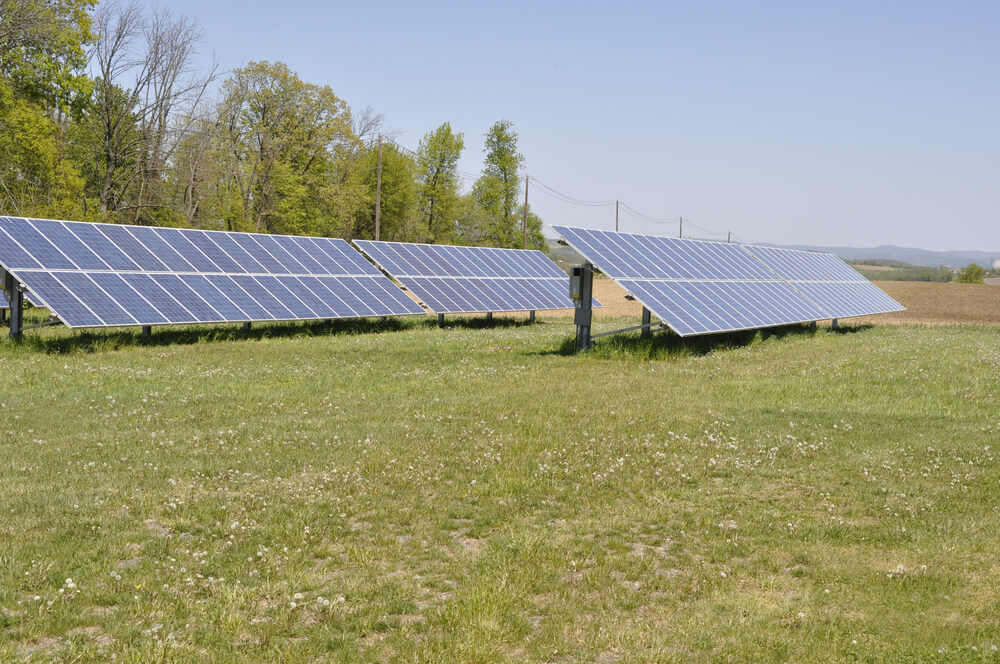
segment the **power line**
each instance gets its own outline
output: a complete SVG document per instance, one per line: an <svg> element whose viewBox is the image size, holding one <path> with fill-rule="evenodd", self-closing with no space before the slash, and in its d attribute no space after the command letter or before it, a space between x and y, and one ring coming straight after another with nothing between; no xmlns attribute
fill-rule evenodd
<svg viewBox="0 0 1000 664"><path fill-rule="evenodd" d="M564 193L523 170L519 175L530 178L536 186L535 191L539 191L564 204L582 207L609 207L618 205L620 210L640 221L651 224L680 224L681 216L662 218L654 217L639 211L620 200L591 200L583 199ZM692 228L700 231L711 236L727 236L738 237L731 233L705 228L692 222L689 218L685 218L685 222ZM469 182L476 182L482 176L456 169L453 173L459 178ZM401 145L393 139L387 139L392 145L416 159L420 161L421 157L417 152Z"/></svg>
<svg viewBox="0 0 1000 664"><path fill-rule="evenodd" d="M679 222L679 217L663 218L655 218L644 214L640 212L623 202L620 203L621 208L634 217L649 223L665 224L669 223L671 224Z"/></svg>
<svg viewBox="0 0 1000 664"><path fill-rule="evenodd" d="M605 207L615 205L615 200L597 201L592 201L576 198L563 193L557 190L541 181L535 176L531 176L533 181L544 189L553 196L565 202L576 205L592 207Z"/></svg>

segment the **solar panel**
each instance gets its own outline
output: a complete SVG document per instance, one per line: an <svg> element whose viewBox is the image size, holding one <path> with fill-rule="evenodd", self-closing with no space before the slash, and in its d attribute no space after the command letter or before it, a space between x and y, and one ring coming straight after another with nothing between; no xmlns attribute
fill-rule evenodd
<svg viewBox="0 0 1000 664"><path fill-rule="evenodd" d="M825 253L750 245L745 248L805 296L825 311L832 318L843 318L899 311L906 309L836 255Z"/></svg>
<svg viewBox="0 0 1000 664"><path fill-rule="evenodd" d="M678 334L683 336L749 329L813 321L830 317L740 245L736 244L553 226L566 242L615 281Z"/></svg>
<svg viewBox="0 0 1000 664"><path fill-rule="evenodd" d="M359 240L354 240L355 244L387 273L412 292L433 312L441 314L539 310L573 308L573 302L568 296L568 276L541 251Z"/></svg>
<svg viewBox="0 0 1000 664"><path fill-rule="evenodd" d="M0 265L25 286L34 302L44 301L53 313L69 327L95 327L181 323L253 322L421 314L426 313L346 242L340 239L302 237L0 217Z"/></svg>

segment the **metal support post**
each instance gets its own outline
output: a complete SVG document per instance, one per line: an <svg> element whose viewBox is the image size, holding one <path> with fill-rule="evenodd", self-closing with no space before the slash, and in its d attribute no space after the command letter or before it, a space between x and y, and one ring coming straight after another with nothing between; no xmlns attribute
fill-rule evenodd
<svg viewBox="0 0 1000 664"><path fill-rule="evenodd" d="M834 318L833 320L832 318L832 329L834 330L838 330L839 328L839 324L838 319Z"/></svg>
<svg viewBox="0 0 1000 664"><path fill-rule="evenodd" d="M143 337L151 337L151 326L147 325L145 325L141 327L141 333Z"/></svg>
<svg viewBox="0 0 1000 664"><path fill-rule="evenodd" d="M22 337L23 321L23 293L18 286L12 275L4 271L3 274L3 285L10 311L9 316L10 325L9 334L11 339L17 340Z"/></svg>
<svg viewBox="0 0 1000 664"><path fill-rule="evenodd" d="M817 328L817 321L812 321L810 325L810 328L815 331Z"/></svg>
<svg viewBox="0 0 1000 664"><path fill-rule="evenodd" d="M0 325L6 325L7 321L7 308L0 308ZM5 291L4 293L4 299L6 302Z"/></svg>
<svg viewBox="0 0 1000 664"><path fill-rule="evenodd" d="M243 323L242 328L243 330L247 331L251 330L252 326L252 322L247 321Z"/></svg>
<svg viewBox="0 0 1000 664"><path fill-rule="evenodd" d="M445 314L441 313L439 313L437 317L437 319L439 326L443 326L445 322Z"/></svg>
<svg viewBox="0 0 1000 664"><path fill-rule="evenodd" d="M570 279L570 296L575 306L575 312L574 321L577 327L577 344L578 350L588 350L592 345L591 335L592 313L593 265L588 262L572 268Z"/></svg>
<svg viewBox="0 0 1000 664"><path fill-rule="evenodd" d="M641 322L642 324L641 337L647 337L652 335L651 324L651 313L646 307L642 307L642 318Z"/></svg>
<svg viewBox="0 0 1000 664"><path fill-rule="evenodd" d="M493 313L491 310L490 312L486 312L486 320L488 321L492 321L493 317Z"/></svg>
<svg viewBox="0 0 1000 664"><path fill-rule="evenodd" d="M536 322L536 314L535 310L530 310L529 313L529 323L533 323L532 324Z"/></svg>

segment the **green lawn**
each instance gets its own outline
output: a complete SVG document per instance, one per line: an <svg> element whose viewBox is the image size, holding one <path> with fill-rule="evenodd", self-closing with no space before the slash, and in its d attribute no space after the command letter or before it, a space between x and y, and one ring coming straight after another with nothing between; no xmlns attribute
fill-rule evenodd
<svg viewBox="0 0 1000 664"><path fill-rule="evenodd" d="M145 341L130 332L79 336L60 329L31 330L24 344L0 343L0 661L116 661L683 662L998 662L1000 634L1000 329L983 327L880 327L735 335L719 340L611 338L583 357L566 353L573 326L545 318L540 325L461 323L444 328L411 322L165 331Z"/></svg>

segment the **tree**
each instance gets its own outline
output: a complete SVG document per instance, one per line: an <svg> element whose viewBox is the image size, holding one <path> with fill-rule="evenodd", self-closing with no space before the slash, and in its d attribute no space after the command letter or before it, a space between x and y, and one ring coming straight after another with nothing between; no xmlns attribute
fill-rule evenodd
<svg viewBox="0 0 1000 664"><path fill-rule="evenodd" d="M483 246L488 244L489 219L486 212L480 207L472 193L458 196L455 214L455 234L453 240L455 244L471 246Z"/></svg>
<svg viewBox="0 0 1000 664"><path fill-rule="evenodd" d="M451 242L455 235L455 217L458 204L459 184L457 164L465 145L463 133L454 133L447 122L425 135L418 148L418 161L419 203L424 225L421 239L431 242Z"/></svg>
<svg viewBox="0 0 1000 664"><path fill-rule="evenodd" d="M495 246L506 247L515 247L519 238L516 214L519 185L518 171L524 159L517 151L517 135L511 122L504 120L495 123L486 134L484 173L474 185L473 192L475 200L488 216L488 230L486 234L489 242Z"/></svg>
<svg viewBox="0 0 1000 664"><path fill-rule="evenodd" d="M62 112L79 109L89 92L90 80L83 71L86 64L85 46L92 39L90 11L97 0L0 0L0 78L6 79L12 93L16 97L41 104L44 108Z"/></svg>
<svg viewBox="0 0 1000 664"><path fill-rule="evenodd" d="M86 64L84 47L91 38L89 9L95 4L90 0L0 0L0 211L27 216L82 216L83 184L78 168L67 157L66 130L72 118L78 116L89 94L90 80L83 71Z"/></svg>
<svg viewBox="0 0 1000 664"><path fill-rule="evenodd" d="M343 235L348 233L353 219L365 200L363 187L349 178L351 158L360 144L353 131L349 107L328 88L305 83L282 63L252 62L245 67L235 70L222 86L222 101L219 107L219 148L220 174L215 210L231 229L322 235Z"/></svg>
<svg viewBox="0 0 1000 664"><path fill-rule="evenodd" d="M543 223L541 217L531 211L530 206L529 207L527 218L527 249L536 249L547 252L548 247L542 231ZM523 204L518 206L517 215L523 221L524 207ZM516 246L523 247L523 243Z"/></svg>
<svg viewBox="0 0 1000 664"><path fill-rule="evenodd" d="M95 15L94 23L98 36L90 52L98 76L91 111L86 117L91 136L92 159L100 168L93 182L101 213L118 212L121 220L133 223L155 223L169 212L171 203L164 188L165 170L182 135L198 120L194 112L207 88L215 78L215 68L200 76L192 73L192 61L202 34L196 25L184 17L175 17L165 10L157 10L148 18L135 2L125 5L112 1L102 5Z"/></svg>
<svg viewBox="0 0 1000 664"><path fill-rule="evenodd" d="M380 225L380 239L390 241L416 241L422 238L421 229L417 228L418 211L417 204L417 185L416 180L417 164L414 159L391 143L383 143ZM376 146L365 151L356 165L355 177L365 190L365 205L358 213L349 238L374 239L378 151Z"/></svg>
<svg viewBox="0 0 1000 664"><path fill-rule="evenodd" d="M68 160L60 126L41 106L17 97L7 81L0 79L0 213L8 213L20 216L82 216L83 180L73 162Z"/></svg>
<svg viewBox="0 0 1000 664"><path fill-rule="evenodd" d="M219 125L215 119L199 117L186 122L188 130L179 137L171 162L168 178L173 204L181 213L187 226L204 226L213 224L203 219L202 204L213 195L213 188L220 176L217 150Z"/></svg>
<svg viewBox="0 0 1000 664"><path fill-rule="evenodd" d="M980 284L984 283L987 272L985 268L974 263L972 263L958 273L956 280L961 283Z"/></svg>

